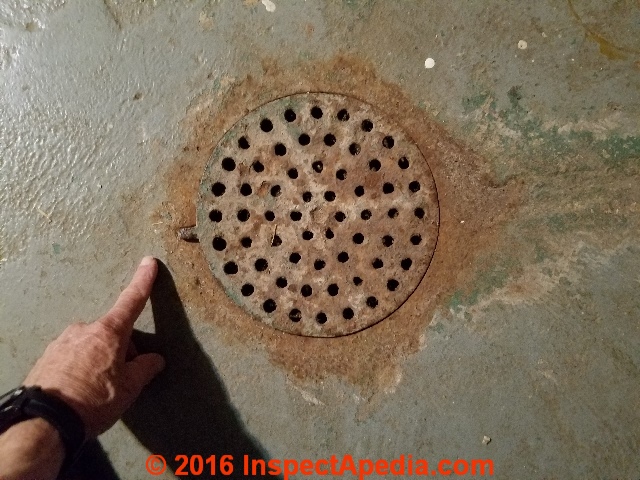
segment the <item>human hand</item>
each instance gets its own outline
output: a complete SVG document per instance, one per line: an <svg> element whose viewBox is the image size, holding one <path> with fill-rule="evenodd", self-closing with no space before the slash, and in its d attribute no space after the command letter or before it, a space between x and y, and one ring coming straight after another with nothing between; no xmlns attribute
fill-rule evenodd
<svg viewBox="0 0 640 480"><path fill-rule="evenodd" d="M131 340L133 326L148 300L157 272L157 263L153 257L144 257L127 288L123 290L115 304L108 313L93 323L78 323L70 325L59 337L50 344L27 376L24 386L39 386L45 391L57 396L67 402L82 418L89 438L98 436L110 428L139 395L143 387L151 381L164 367L164 359L159 354L151 353L138 355Z"/></svg>

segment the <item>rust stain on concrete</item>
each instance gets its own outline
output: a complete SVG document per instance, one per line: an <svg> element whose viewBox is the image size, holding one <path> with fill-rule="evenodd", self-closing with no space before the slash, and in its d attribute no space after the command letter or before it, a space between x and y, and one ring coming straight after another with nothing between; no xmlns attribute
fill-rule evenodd
<svg viewBox="0 0 640 480"><path fill-rule="evenodd" d="M521 185L516 181L500 182L493 178L488 162L456 142L431 117L429 113L416 107L400 87L377 78L374 66L351 57L342 56L322 62L303 63L294 69L281 67L276 62L264 61L261 75L247 77L234 83L224 92L211 91L192 102L183 124L189 138L180 155L164 174L168 200L158 207L156 217L162 224L168 264L174 273L178 290L194 321L210 322L227 343L265 349L273 363L301 382L318 381L333 375L346 380L358 388L363 398L371 399L382 387L381 379L406 356L424 347L424 334L436 308L443 306L454 290L464 288L474 275L473 261L479 254L488 255L507 247L503 225L513 217L521 202ZM429 270L415 292L402 307L385 320L356 334L331 339L294 336L268 327L248 315L229 298L212 275L199 245L186 243L177 238L178 228L195 224L197 192L205 164L218 141L232 125L250 111L269 101L288 95L310 91L338 93L354 97L377 107L400 126L413 139L431 167L439 195L441 220L438 244Z"/></svg>
<svg viewBox="0 0 640 480"><path fill-rule="evenodd" d="M587 38L597 43L601 54L612 60L623 60L627 58L627 53L636 54L640 53L639 48L621 44L606 37L602 32L603 29L601 24L589 24L583 20L575 5L575 0L567 0L569 8L571 13L585 31ZM602 18L601 21L613 21L609 18ZM633 8L633 6L628 7Z"/></svg>

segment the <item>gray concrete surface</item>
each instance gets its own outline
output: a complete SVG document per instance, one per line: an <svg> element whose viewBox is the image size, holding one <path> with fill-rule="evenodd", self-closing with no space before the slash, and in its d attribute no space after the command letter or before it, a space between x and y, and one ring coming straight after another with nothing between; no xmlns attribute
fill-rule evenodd
<svg viewBox="0 0 640 480"><path fill-rule="evenodd" d="M384 459L407 453L436 463L440 458L492 458L497 478L637 478L640 474L640 226L640 4L634 1L546 0L538 2L498 1L274 1L274 12L258 1L157 1L3 0L0 13L0 391L17 385L48 342L72 321L94 319L112 303L142 254L154 254L167 264L183 306L171 301L171 280L140 320L140 329L159 332L155 344L177 364L148 391L135 412L99 440L119 478L149 479L144 463L149 453L216 453L249 451L272 458L320 458L334 453ZM233 304L211 279L198 247L179 243L174 232L193 221L196 182L216 141L245 112L281 95L308 90L335 91L373 103L404 126L428 155L440 193L442 229L434 260L424 282L405 306L379 325L347 339L307 341L268 330ZM427 57L435 59L434 69L424 68Z"/></svg>

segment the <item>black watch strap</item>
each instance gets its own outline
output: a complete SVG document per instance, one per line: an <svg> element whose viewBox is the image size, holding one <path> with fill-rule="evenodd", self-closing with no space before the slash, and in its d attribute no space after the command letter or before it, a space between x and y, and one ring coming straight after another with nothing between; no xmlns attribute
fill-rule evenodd
<svg viewBox="0 0 640 480"><path fill-rule="evenodd" d="M39 417L44 419L56 428L66 449L66 457L63 466L63 470L69 466L77 457L85 441L85 426L79 415L65 402L59 398L44 391L40 387L34 386L32 387L20 387L13 392L12 398L5 405L14 411L12 424L32 418ZM5 428L11 425L6 425Z"/></svg>

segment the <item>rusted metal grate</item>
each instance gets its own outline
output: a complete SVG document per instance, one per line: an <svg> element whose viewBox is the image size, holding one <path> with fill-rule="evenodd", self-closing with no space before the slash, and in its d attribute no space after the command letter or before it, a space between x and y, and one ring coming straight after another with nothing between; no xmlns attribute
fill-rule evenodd
<svg viewBox="0 0 640 480"><path fill-rule="evenodd" d="M299 335L329 337L353 333L384 319L406 301L424 276L434 251L438 233L439 213L436 189L429 167L416 145L394 124L387 120L370 105L342 95L316 93L295 95L273 101L251 112L227 132L215 149L202 177L195 230L214 275L223 285L228 295L261 321L280 330Z"/></svg>

